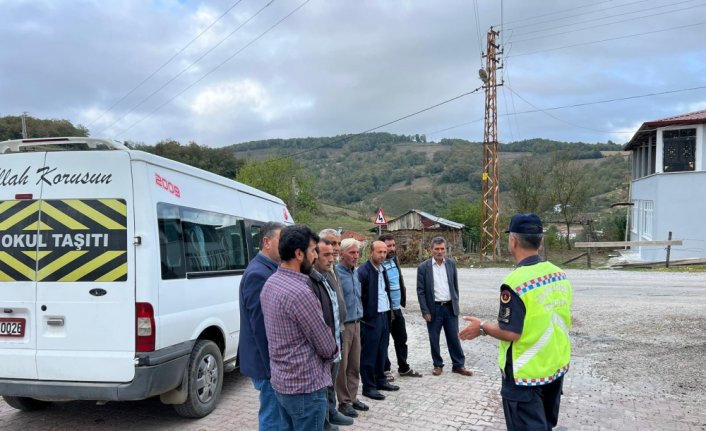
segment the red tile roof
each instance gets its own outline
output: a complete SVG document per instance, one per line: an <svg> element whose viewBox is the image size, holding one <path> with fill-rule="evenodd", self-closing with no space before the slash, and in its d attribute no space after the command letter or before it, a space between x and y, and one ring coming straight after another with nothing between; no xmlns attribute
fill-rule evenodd
<svg viewBox="0 0 706 431"><path fill-rule="evenodd" d="M634 146L639 146L640 138L644 133L650 132L654 133L654 130L660 127L675 125L701 124L706 123L706 110L694 112L666 118L662 119L644 122L628 143L623 146L623 150L632 150Z"/></svg>
<svg viewBox="0 0 706 431"><path fill-rule="evenodd" d="M706 110L699 111L690 113L647 122L643 124L648 126L659 127L668 125L679 124L702 123L702 122L706 123Z"/></svg>

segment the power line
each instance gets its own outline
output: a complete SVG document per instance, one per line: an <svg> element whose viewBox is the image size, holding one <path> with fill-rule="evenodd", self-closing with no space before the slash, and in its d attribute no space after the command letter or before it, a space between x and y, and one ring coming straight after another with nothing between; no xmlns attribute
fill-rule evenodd
<svg viewBox="0 0 706 431"><path fill-rule="evenodd" d="M557 50L605 42L652 34L686 28L706 24L706 20L698 23L677 26L663 29L631 34L627 35L587 42L583 42L574 44L528 52L525 53L515 54L505 57L516 57L530 55Z"/></svg>
<svg viewBox="0 0 706 431"><path fill-rule="evenodd" d="M536 26L543 24L551 23L572 18L584 16L588 14L592 14L600 12L604 12L608 10L619 8L636 4L646 2L651 0L639 0L631 2L617 5L607 8L600 9L583 13L561 17L549 20L516 26L515 26L510 29L516 30L522 28ZM603 18L609 18L608 16Z"/></svg>
<svg viewBox="0 0 706 431"><path fill-rule="evenodd" d="M621 101L676 93L706 89L706 86L699 86L695 87L652 93L630 96L619 98L607 99L589 102L546 108L535 108L534 110L530 110L515 112L514 115L533 113L571 108ZM424 133L428 136L479 122L484 120L484 118L480 118L469 122L466 122L428 133ZM611 131L605 133L633 133L626 131ZM507 116L510 114L500 114L503 116Z"/></svg>
<svg viewBox="0 0 706 431"><path fill-rule="evenodd" d="M556 110L579 107L621 101L663 95L697 90L706 89L706 86L699 86L695 87L651 93L618 98L606 99L596 101L580 103L555 107L544 108L519 112L517 114L522 114Z"/></svg>
<svg viewBox="0 0 706 431"><path fill-rule="evenodd" d="M476 31L477 40L479 47L479 53L481 62L482 64L483 52L482 43L482 39L480 29L480 24L478 6L477 0L474 0L473 2Z"/></svg>
<svg viewBox="0 0 706 431"><path fill-rule="evenodd" d="M110 111L153 77L177 57L225 16L243 0L238 0L232 5L215 20L212 22L203 30L165 62L129 91L117 101L110 106L97 117L90 121L87 126L91 125L97 121Z"/></svg>
<svg viewBox="0 0 706 431"><path fill-rule="evenodd" d="M306 0L267 29L223 61L207 72L191 84L160 105L119 133L120 135L126 132L149 117L153 114L201 81L209 75L231 60L239 54L264 36L298 11L312 0ZM272 0L268 5L272 3L275 0Z"/></svg>
<svg viewBox="0 0 706 431"><path fill-rule="evenodd" d="M240 30L273 3L276 0L271 0L226 36L183 69L150 94L143 98L128 111L109 125L100 130L98 133L99 134L115 125L128 115L136 110L140 106L150 99L190 69L228 39Z"/></svg>
<svg viewBox="0 0 706 431"><path fill-rule="evenodd" d="M541 108L538 107L516 92L508 85L507 86L509 91L528 104L539 111L556 120L575 127L591 131L609 134L612 133L634 133L631 131L627 131L623 132L613 131L600 130L587 127L576 124L562 119L547 112Z"/></svg>
<svg viewBox="0 0 706 431"><path fill-rule="evenodd" d="M446 128L430 132L425 133L425 135L429 136L440 133L457 128L476 123L480 122L484 120L484 118L478 118L478 119L468 122L461 123L453 126L447 127Z"/></svg>
<svg viewBox="0 0 706 431"><path fill-rule="evenodd" d="M544 14L531 17L527 17L515 20L507 21L506 20L505 24L518 22L522 22L544 17L547 16L559 14L585 8L594 6L605 3L610 3L614 0L604 0L604 1L593 3L586 5L573 8L566 9L558 11L551 12Z"/></svg>
<svg viewBox="0 0 706 431"><path fill-rule="evenodd" d="M512 109L511 116L509 116L508 123L510 127L510 136L514 141L514 137L512 133L512 124L514 120L516 130L519 134L519 127L515 113L516 109L514 98L512 93L510 93L510 97ZM507 57L505 57L503 70L502 68L503 81L504 83L506 78L509 86L509 69ZM503 46L503 52L509 54L511 52L512 46L509 47ZM509 110L509 106L507 104L507 99L506 92L503 85L502 90L506 105Z"/></svg>
<svg viewBox="0 0 706 431"><path fill-rule="evenodd" d="M622 23L631 21L663 15L667 13L671 13L694 9L700 7L706 6L706 3L694 6L662 12L615 21L586 27L569 30L562 32L543 35L530 38L515 40L515 43L523 42L557 36L580 31L613 25L614 24ZM598 20L598 19L581 22L575 24L581 24ZM538 33L536 32L527 32L523 35ZM567 27L566 26L559 26L554 28ZM690 2L694 0L689 0L686 2Z"/></svg>
<svg viewBox="0 0 706 431"><path fill-rule="evenodd" d="M310 148L299 152L293 153L277 158L271 160L271 162L289 158L293 158L320 149L324 147L343 142L356 137L363 135L404 120L444 105L469 95L476 93L484 88L482 86L471 91L463 93L451 98L414 112L377 126L351 135L348 135L340 139Z"/></svg>

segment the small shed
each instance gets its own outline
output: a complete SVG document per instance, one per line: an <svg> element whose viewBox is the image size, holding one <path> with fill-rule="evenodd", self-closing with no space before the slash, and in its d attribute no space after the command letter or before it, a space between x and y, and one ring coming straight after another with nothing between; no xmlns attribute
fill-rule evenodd
<svg viewBox="0 0 706 431"><path fill-rule="evenodd" d="M420 210L413 209L389 221L387 225L382 228L383 232L393 234L397 248L397 256L401 263L418 263L431 256L430 247L432 238L439 236L446 238L448 248L447 255L451 256L463 253L462 231L465 226L464 224L448 220Z"/></svg>

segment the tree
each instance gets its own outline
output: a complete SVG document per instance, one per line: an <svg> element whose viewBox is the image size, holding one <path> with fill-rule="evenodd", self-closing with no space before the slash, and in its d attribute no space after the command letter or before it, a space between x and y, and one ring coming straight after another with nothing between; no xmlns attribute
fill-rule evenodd
<svg viewBox="0 0 706 431"><path fill-rule="evenodd" d="M541 213L546 206L546 184L547 180L545 168L546 160L534 157L524 157L515 165L509 176L508 185L513 203L517 212L522 213Z"/></svg>
<svg viewBox="0 0 706 431"><path fill-rule="evenodd" d="M74 126L69 120L49 119L39 119L28 116L26 120L28 138L60 137L71 136L85 137L89 136L88 129L82 125ZM19 116L6 116L0 118L0 141L14 139L22 139L22 118Z"/></svg>
<svg viewBox="0 0 706 431"><path fill-rule="evenodd" d="M625 239L626 222L627 216L625 213L615 213L610 216L605 218L598 223L598 228L603 231L603 240L608 241L624 241Z"/></svg>
<svg viewBox="0 0 706 431"><path fill-rule="evenodd" d="M552 168L550 171L549 194L551 201L555 207L555 212L557 212L563 221L566 227L566 243L569 250L571 249L570 236L570 227L578 217L588 203L589 197L589 184L586 180L586 171L576 161L568 159L567 155L558 153L551 157L551 164Z"/></svg>
<svg viewBox="0 0 706 431"><path fill-rule="evenodd" d="M464 242L467 246L470 243L480 243L481 217L481 202L478 201L474 203L470 202L466 199L460 198L448 205L447 209L441 212L442 217L455 222L463 223L465 226L463 233Z"/></svg>
<svg viewBox="0 0 706 431"><path fill-rule="evenodd" d="M135 145L136 149L148 152L202 169L225 177L230 179L234 178L239 168L243 165L244 161L237 158L231 149L223 148L212 148L192 142L187 145L181 145L178 141L170 140L163 140L153 146L141 145Z"/></svg>
<svg viewBox="0 0 706 431"><path fill-rule="evenodd" d="M313 211L317 210L317 202L314 191L314 180L304 168L290 158L281 158L271 157L263 161L251 159L246 161L237 173L236 180L252 186L278 197L284 201L298 222L304 223L308 221Z"/></svg>

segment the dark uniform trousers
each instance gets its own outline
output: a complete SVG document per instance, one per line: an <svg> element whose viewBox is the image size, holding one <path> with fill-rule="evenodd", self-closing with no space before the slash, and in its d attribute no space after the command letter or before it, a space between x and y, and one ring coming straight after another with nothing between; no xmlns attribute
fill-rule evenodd
<svg viewBox="0 0 706 431"><path fill-rule="evenodd" d="M507 382L507 377L503 379L501 393L505 418L508 431L550 431L557 425L563 381L563 376L554 382L544 385L524 387L520 387Z"/></svg>

